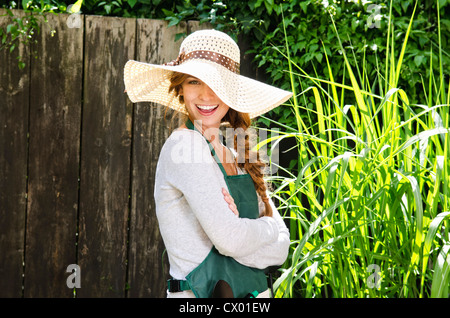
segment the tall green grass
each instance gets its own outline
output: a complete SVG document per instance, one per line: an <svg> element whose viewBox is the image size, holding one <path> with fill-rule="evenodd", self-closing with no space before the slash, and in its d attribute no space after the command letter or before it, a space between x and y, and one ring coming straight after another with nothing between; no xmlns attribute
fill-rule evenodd
<svg viewBox="0 0 450 318"><path fill-rule="evenodd" d="M449 224L450 220L449 133L449 113L450 91L445 89L448 76L439 64L439 73L431 76L429 83L422 83L427 99L422 104L410 105L407 93L398 85L401 68L407 49L408 38L412 28L413 14L400 52L393 52L394 30L388 28L386 40L387 47L386 60L381 62L376 77L371 79L365 71L363 61L357 61L358 68L352 68L349 63L350 53L341 46L346 66L346 75L339 81L334 78L332 65L327 62L330 78L322 79L307 74L290 59L288 42L285 49L280 51L289 61L289 70L293 88L295 81L314 83L300 92L294 92L292 107L297 127L284 127L284 132L266 142L293 137L297 142L299 169L295 175L286 170L284 176L267 177L275 186L274 196L280 201L280 209L290 223L291 247L289 257L274 285L278 297L449 297L450 247ZM311 96L315 102L315 110L303 106ZM430 61L430 73L434 69ZM442 53L439 46L438 59Z"/></svg>

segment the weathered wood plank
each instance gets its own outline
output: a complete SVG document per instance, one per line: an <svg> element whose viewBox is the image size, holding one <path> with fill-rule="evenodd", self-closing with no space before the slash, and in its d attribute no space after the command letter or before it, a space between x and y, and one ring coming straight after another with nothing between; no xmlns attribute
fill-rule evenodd
<svg viewBox="0 0 450 318"><path fill-rule="evenodd" d="M129 280L129 286L128 297L166 297L165 289L169 266L164 253L164 245L162 241L155 212L154 194L154 183L157 160L161 149L170 132L164 119L165 110L163 106L152 103L138 103L135 105L134 118L132 181L132 198L130 222ZM167 21L140 19L137 22L137 49L136 60L159 64L173 60L177 57L181 40L175 42L175 35L182 32L186 32L186 23L173 27L167 28ZM167 115L167 122L171 122L171 111Z"/></svg>
<svg viewBox="0 0 450 318"><path fill-rule="evenodd" d="M0 297L21 297L22 295L25 219L26 203L27 158L28 154L27 137L28 127L29 77L29 51L28 46L21 44L11 54L8 49L0 50L1 67L0 72L0 221ZM0 17L0 28L5 29L11 21L9 17ZM26 68L19 70L17 60L17 56L22 56L26 62ZM14 11L15 16L24 16L22 11ZM0 16L6 14L6 10L0 8Z"/></svg>
<svg viewBox="0 0 450 318"><path fill-rule="evenodd" d="M123 91L123 67L126 61L134 57L136 19L86 16L85 27L85 64L83 121L80 194L79 245L78 254L81 273L81 287L77 292L77 297L124 297L126 283L127 231L129 211L130 165L132 122L132 104L128 101Z"/></svg>
<svg viewBox="0 0 450 318"><path fill-rule="evenodd" d="M26 235L24 296L29 297L72 297L74 292L66 286L67 275L66 270L68 265L76 262L76 245L78 188L82 77L83 45L83 28L68 28L66 22L69 15L57 15L47 14L48 23L42 23L40 32L37 36L38 43L31 49L37 52L37 59L31 58L29 164L27 224Z"/></svg>

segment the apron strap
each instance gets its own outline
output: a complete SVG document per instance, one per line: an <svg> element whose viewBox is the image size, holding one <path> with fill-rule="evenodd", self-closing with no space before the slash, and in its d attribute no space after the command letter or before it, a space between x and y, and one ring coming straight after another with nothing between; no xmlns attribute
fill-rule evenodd
<svg viewBox="0 0 450 318"><path fill-rule="evenodd" d="M214 148L207 138L202 135L205 139L215 160L223 174L226 180L227 174L223 166L214 149ZM190 119L189 118L186 122L186 124L187 128L193 130L198 131L201 135L201 133L194 125Z"/></svg>
<svg viewBox="0 0 450 318"><path fill-rule="evenodd" d="M176 280L171 278L167 280L168 291L171 292L179 292L187 290L190 290L191 288L186 280Z"/></svg>

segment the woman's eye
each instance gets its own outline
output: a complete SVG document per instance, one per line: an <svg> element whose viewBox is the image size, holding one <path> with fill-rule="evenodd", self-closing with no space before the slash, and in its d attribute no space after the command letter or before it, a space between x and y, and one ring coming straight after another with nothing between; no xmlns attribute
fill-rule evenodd
<svg viewBox="0 0 450 318"><path fill-rule="evenodd" d="M201 83L197 80L190 80L188 83L193 85L197 85Z"/></svg>

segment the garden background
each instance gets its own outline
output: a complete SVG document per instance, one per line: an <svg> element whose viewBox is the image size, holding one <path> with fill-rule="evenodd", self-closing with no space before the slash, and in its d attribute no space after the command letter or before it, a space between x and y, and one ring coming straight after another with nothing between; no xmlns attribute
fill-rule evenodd
<svg viewBox="0 0 450 318"><path fill-rule="evenodd" d="M111 16L165 20L175 28L195 19L228 33L245 46L245 57L251 66L247 73L252 77L293 91L294 96L285 107L280 107L260 118L256 124L261 129L282 129L268 141L273 150L277 144L282 150L279 174L266 177L273 183L273 196L290 227L291 247L289 258L279 271L275 285L276 297L449 297L450 239L448 230L450 210L449 147L449 64L450 4L446 1L283 1L253 0L243 4L239 1L163 1L159 0L105 1L79 1L72 6L72 1L4 1L2 7L16 7L34 15L26 21L11 17L12 22L0 31L3 49L13 52L20 41L24 43L32 42L45 12ZM18 54L17 69L23 69L28 61ZM176 31L175 40L180 40L189 30ZM2 192L8 186L2 183ZM2 210L2 217L8 214Z"/></svg>

